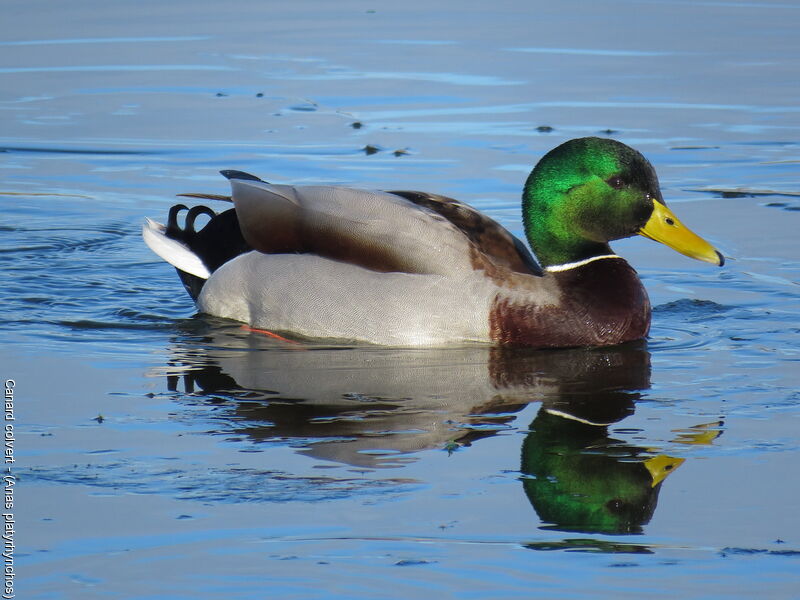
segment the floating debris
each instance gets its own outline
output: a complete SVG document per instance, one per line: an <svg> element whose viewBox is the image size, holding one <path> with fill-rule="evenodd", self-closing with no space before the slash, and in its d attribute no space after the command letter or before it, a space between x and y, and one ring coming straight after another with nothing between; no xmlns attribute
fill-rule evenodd
<svg viewBox="0 0 800 600"><path fill-rule="evenodd" d="M229 95L223 92L217 92L216 95L216 97L226 97Z"/></svg>
<svg viewBox="0 0 800 600"><path fill-rule="evenodd" d="M406 149L398 149L392 152L395 157L398 157L410 154L410 152Z"/></svg>
<svg viewBox="0 0 800 600"><path fill-rule="evenodd" d="M394 566L418 566L432 564L436 564L437 561L430 561L422 559L403 559L396 562Z"/></svg>
<svg viewBox="0 0 800 600"><path fill-rule="evenodd" d="M738 188L691 188L686 191L710 193L718 194L721 198L737 198L763 196L777 196L800 197L800 192L771 190L769 189L756 189L742 187Z"/></svg>
<svg viewBox="0 0 800 600"><path fill-rule="evenodd" d="M380 152L381 150L379 147L371 145L368 144L362 148L362 151L367 155L371 155Z"/></svg>
<svg viewBox="0 0 800 600"><path fill-rule="evenodd" d="M619 133L619 132L620 131L608 128L607 129L601 130L599 133L606 135L611 135Z"/></svg>
<svg viewBox="0 0 800 600"><path fill-rule="evenodd" d="M540 132L541 133L548 133L554 131L554 128L546 125L536 126L536 131Z"/></svg>
<svg viewBox="0 0 800 600"><path fill-rule="evenodd" d="M356 121L354 122L349 125L354 129L360 129L363 127L363 123L359 121Z"/></svg>
<svg viewBox="0 0 800 600"><path fill-rule="evenodd" d="M670 149L675 150L701 150L718 149L721 147L717 146L691 145L687 145L685 146L675 146Z"/></svg>
<svg viewBox="0 0 800 600"><path fill-rule="evenodd" d="M777 550L756 548L725 547L719 553L721 556L726 557L732 555L761 555L784 556L789 556L793 557L800 556L800 550Z"/></svg>

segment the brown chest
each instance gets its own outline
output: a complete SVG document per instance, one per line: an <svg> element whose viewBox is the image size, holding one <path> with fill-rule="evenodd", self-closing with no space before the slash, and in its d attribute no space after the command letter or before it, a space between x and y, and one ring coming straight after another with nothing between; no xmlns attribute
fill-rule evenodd
<svg viewBox="0 0 800 600"><path fill-rule="evenodd" d="M570 270L545 275L553 279L550 284L558 290L558 301L554 303L539 303L533 293L528 298L524 294L499 292L495 298L489 316L491 338L498 343L542 347L597 346L612 345L645 337L649 329L651 309L647 295L635 271L624 260L616 258L599 260Z"/></svg>

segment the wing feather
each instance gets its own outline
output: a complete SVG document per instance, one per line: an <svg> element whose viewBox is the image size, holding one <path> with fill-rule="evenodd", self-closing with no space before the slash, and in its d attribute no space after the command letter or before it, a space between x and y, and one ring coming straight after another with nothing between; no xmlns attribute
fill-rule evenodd
<svg viewBox="0 0 800 600"><path fill-rule="evenodd" d="M523 242L498 223L469 205L448 197L424 192L412 191L393 191L389 193L403 197L418 205L433 211L445 218L464 234L474 246L474 250L497 267L506 268L514 272L541 276L543 271Z"/></svg>
<svg viewBox="0 0 800 600"><path fill-rule="evenodd" d="M234 180L232 196L244 238L253 248L266 253L309 253L379 271L438 274L451 274L475 270L470 258L471 242L458 227L436 212L420 206L400 196L388 193L331 186L284 186L249 180Z"/></svg>

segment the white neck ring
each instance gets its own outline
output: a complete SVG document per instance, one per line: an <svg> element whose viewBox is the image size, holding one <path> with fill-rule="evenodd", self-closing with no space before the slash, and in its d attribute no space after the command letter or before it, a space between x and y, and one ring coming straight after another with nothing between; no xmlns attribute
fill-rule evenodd
<svg viewBox="0 0 800 600"><path fill-rule="evenodd" d="M561 272L577 268L588 264L598 260L607 259L621 259L620 255L610 254L608 255L601 255L592 257L578 261L556 265L552 265L545 268L545 271L550 272Z"/></svg>

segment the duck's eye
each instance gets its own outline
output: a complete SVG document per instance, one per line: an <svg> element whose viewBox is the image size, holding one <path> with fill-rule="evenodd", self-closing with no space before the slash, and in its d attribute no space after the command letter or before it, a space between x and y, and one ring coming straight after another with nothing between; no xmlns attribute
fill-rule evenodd
<svg viewBox="0 0 800 600"><path fill-rule="evenodd" d="M605 181L607 184L614 189L618 190L624 188L624 183L623 179L619 176L613 176Z"/></svg>

